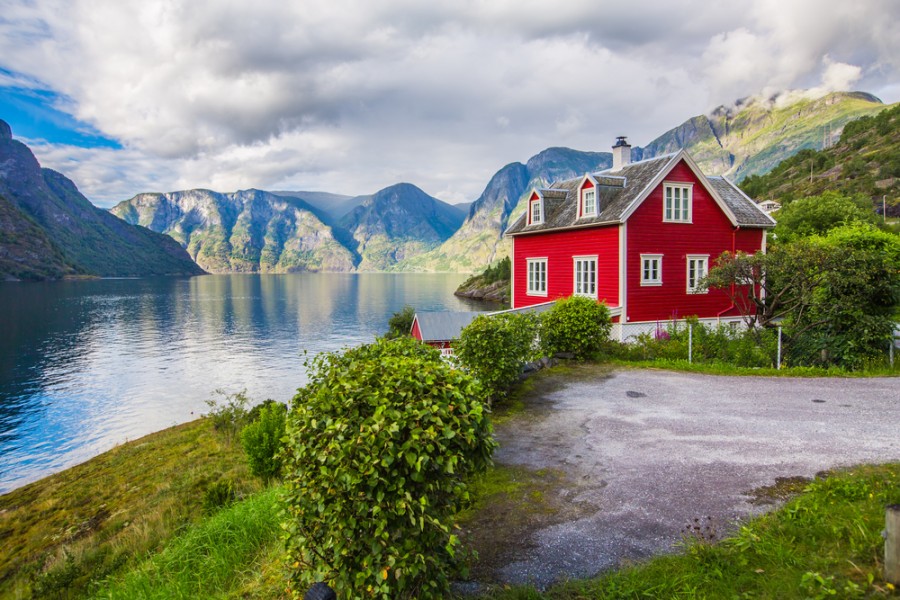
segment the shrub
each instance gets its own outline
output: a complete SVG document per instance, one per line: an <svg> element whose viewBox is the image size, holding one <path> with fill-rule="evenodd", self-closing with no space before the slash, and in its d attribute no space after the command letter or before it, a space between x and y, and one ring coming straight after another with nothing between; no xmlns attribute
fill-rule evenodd
<svg viewBox="0 0 900 600"><path fill-rule="evenodd" d="M247 415L246 405L250 402L245 389L238 393L226 394L222 389L216 389L214 394L224 397L222 401L218 401L214 398L207 400L206 404L210 407L210 411L204 416L210 419L215 430L223 434L229 442L234 438L241 429L246 421Z"/></svg>
<svg viewBox="0 0 900 600"><path fill-rule="evenodd" d="M298 391L288 419L284 468L287 548L290 558L293 595L297 597L314 582L327 581L341 598L442 598L448 592L450 571L457 566L458 539L452 532L454 515L467 497L466 478L487 469L494 446L480 386L473 378L442 360L438 351L409 338L379 341L340 353L321 354L308 362L309 383Z"/></svg>
<svg viewBox="0 0 900 600"><path fill-rule="evenodd" d="M551 356L560 353L572 353L576 359L585 359L599 352L608 338L612 326L609 311L606 305L585 297L573 296L557 301L549 311L542 314L540 326L541 348L546 355Z"/></svg>
<svg viewBox="0 0 900 600"><path fill-rule="evenodd" d="M258 413L258 419L245 426L241 433L241 441L252 474L261 478L267 482L280 476L282 463L281 451L283 438L285 432L286 408L283 404L276 402L262 405Z"/></svg>
<svg viewBox="0 0 900 600"><path fill-rule="evenodd" d="M402 310L394 313L388 322L389 331L384 335L388 339L395 339L401 337L406 337L411 335L411 329L415 316L415 309L409 305L405 305Z"/></svg>
<svg viewBox="0 0 900 600"><path fill-rule="evenodd" d="M237 496L233 481L229 479L222 479L214 482L207 487L204 494L203 507L205 512L210 514L222 507L231 504L235 500Z"/></svg>
<svg viewBox="0 0 900 600"><path fill-rule="evenodd" d="M537 331L537 318L532 314L507 313L493 316L478 316L461 332L460 337L455 346L455 353L463 367L482 383L489 397L494 401L505 397L512 385L518 381L524 364L534 356L533 348Z"/></svg>

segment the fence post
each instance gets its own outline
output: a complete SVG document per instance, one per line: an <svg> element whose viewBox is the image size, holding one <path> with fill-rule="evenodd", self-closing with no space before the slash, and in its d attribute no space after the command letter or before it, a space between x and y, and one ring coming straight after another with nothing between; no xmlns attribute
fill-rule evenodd
<svg viewBox="0 0 900 600"><path fill-rule="evenodd" d="M692 328L693 330L692 324L689 323L688 327L689 331L689 338L688 359L689 363L692 363Z"/></svg>
<svg viewBox="0 0 900 600"><path fill-rule="evenodd" d="M900 585L900 504L886 506L885 546L884 575L886 581L894 585Z"/></svg>
<svg viewBox="0 0 900 600"><path fill-rule="evenodd" d="M896 339L893 334L890 341L889 352L889 359L890 367L893 368L894 364L894 348Z"/></svg>
<svg viewBox="0 0 900 600"><path fill-rule="evenodd" d="M778 326L777 330L778 332L777 355L777 369L781 370L782 338L782 327Z"/></svg>

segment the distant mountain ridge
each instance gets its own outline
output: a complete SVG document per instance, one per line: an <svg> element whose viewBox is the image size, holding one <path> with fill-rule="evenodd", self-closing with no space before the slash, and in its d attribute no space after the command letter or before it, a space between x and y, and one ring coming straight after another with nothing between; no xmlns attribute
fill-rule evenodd
<svg viewBox="0 0 900 600"><path fill-rule="evenodd" d="M182 244L199 265L210 272L248 272L281 273L309 271L391 270L398 261L412 254L427 251L443 242L459 227L465 216L463 212L430 196L412 184L397 184L370 196L350 197L324 193L300 192L313 200L258 190L222 193L201 189L167 193L140 194L113 207L110 212L126 221L169 235Z"/></svg>
<svg viewBox="0 0 900 600"><path fill-rule="evenodd" d="M28 146L12 138L10 126L0 119L0 279L34 279L57 278L69 275L127 276L170 275L189 275L203 272L173 239L146 229L129 225L90 203L77 189L73 182L58 172L42 168Z"/></svg>

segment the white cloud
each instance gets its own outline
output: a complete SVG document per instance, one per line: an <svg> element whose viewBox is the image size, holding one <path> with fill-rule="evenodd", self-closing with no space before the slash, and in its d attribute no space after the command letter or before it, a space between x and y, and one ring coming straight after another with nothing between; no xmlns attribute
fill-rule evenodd
<svg viewBox="0 0 900 600"><path fill-rule="evenodd" d="M743 96L792 88L840 89L853 85L895 101L900 63L900 5L892 0L869 0L824 8L815 0L757 0L739 5L691 0L603 5L591 1L501 0L427 4L412 0L365 3L352 0L310 0L299 4L268 0L240 3L175 0L122 0L100 3L83 0L7 0L0 25L1 86L12 80L47 85L67 100L64 110L122 144L121 150L90 150L41 144L35 151L45 164L69 174L91 199L105 206L139 192L203 186L226 191L244 187L318 189L350 194L369 193L397 181L409 181L448 201L474 200L496 168L555 145L605 151L621 133L640 145L691 116Z"/></svg>

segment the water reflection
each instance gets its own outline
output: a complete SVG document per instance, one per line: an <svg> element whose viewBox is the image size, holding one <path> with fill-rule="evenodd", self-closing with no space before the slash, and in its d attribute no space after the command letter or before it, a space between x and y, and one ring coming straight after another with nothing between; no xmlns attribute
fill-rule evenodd
<svg viewBox="0 0 900 600"><path fill-rule="evenodd" d="M472 306L451 295L463 277L457 275L391 274L216 275L182 279L101 280L26 284L0 284L0 493L93 456L120 442L193 418L205 410L204 402L217 387L230 392L246 388L253 399L275 398L286 402L304 382L301 353L336 349L369 341L386 329L388 317L408 303L422 310L472 310Z"/></svg>

